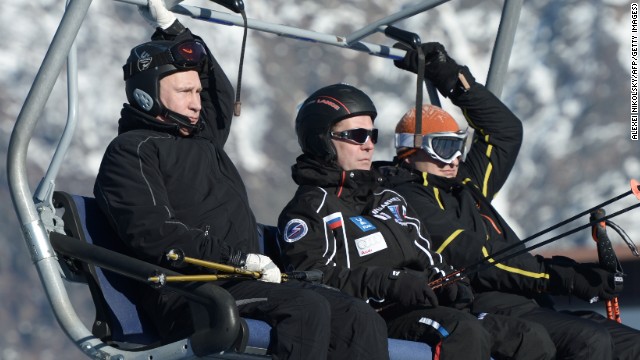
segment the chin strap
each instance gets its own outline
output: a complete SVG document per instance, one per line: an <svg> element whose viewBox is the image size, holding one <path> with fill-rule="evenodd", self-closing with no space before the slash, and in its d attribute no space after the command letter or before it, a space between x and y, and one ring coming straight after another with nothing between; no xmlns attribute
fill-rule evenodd
<svg viewBox="0 0 640 360"><path fill-rule="evenodd" d="M195 124L191 124L189 118L185 116L171 110L167 109L163 107L160 115L172 122L180 126L180 127L184 127L192 131L193 135L194 134L201 131L204 129L204 124L200 118Z"/></svg>

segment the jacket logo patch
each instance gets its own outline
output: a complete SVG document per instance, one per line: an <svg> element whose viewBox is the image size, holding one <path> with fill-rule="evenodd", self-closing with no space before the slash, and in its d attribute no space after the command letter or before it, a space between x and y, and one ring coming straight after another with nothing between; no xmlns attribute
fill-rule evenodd
<svg viewBox="0 0 640 360"><path fill-rule="evenodd" d="M387 248L387 245L384 238L380 232L377 232L361 238L356 239L355 243L359 256L364 256L369 255Z"/></svg>
<svg viewBox="0 0 640 360"><path fill-rule="evenodd" d="M355 224L364 232L377 229L376 228L373 224L372 224L365 218L361 216L357 216L355 217L351 217L350 220Z"/></svg>
<svg viewBox="0 0 640 360"><path fill-rule="evenodd" d="M391 205L393 206L388 206L388 208L394 217L396 221L396 222L400 223L404 222L404 214L400 212L399 207L401 206L397 205Z"/></svg>
<svg viewBox="0 0 640 360"><path fill-rule="evenodd" d="M303 220L299 219L291 219L286 225L284 231L284 240L289 243L292 243L298 241L308 233L308 226Z"/></svg>

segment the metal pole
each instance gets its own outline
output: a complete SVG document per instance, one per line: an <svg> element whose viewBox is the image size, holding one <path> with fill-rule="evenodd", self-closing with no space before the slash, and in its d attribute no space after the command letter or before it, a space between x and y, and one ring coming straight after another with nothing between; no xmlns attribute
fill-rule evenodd
<svg viewBox="0 0 640 360"><path fill-rule="evenodd" d="M492 54L491 62L487 78L486 86L493 94L500 98L505 80L514 40L523 0L505 0L501 20Z"/></svg>
<svg viewBox="0 0 640 360"><path fill-rule="evenodd" d="M412 16L430 9L441 4L450 1L448 0L427 0L406 8L372 23L348 35L345 40L347 44L352 44L371 34L384 29L382 26L392 24L396 22Z"/></svg>
<svg viewBox="0 0 640 360"><path fill-rule="evenodd" d="M46 173L35 191L34 200L38 203L50 202L54 191L55 181L63 160L71 143L77 123L78 101L78 96L77 85L78 81L77 58L77 49L74 41L67 58L67 76L68 112L66 124L56 150Z"/></svg>
<svg viewBox="0 0 640 360"><path fill-rule="evenodd" d="M248 19L247 24L248 28L255 30L273 34L284 37L311 42L316 42L368 53L369 54L396 60L402 59L405 55L405 51L378 44L362 42L347 43L344 36L317 32L284 25L271 23L253 19ZM230 26L244 26L244 22L241 16L188 5L176 5L170 10L178 14L189 16L196 19L208 21ZM115 0L121 2L136 5L146 5L146 0Z"/></svg>

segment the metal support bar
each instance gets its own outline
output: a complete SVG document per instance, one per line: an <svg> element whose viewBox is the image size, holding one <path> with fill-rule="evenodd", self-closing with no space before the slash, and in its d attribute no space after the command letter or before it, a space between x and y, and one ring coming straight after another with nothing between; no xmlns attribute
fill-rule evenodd
<svg viewBox="0 0 640 360"><path fill-rule="evenodd" d="M7 158L8 182L15 210L22 224L27 224L37 220L37 215L32 200L32 194L29 188L26 172L26 158L28 146L32 134L51 92L85 16L92 0L74 0L69 5L63 17L23 106L16 122L10 141Z"/></svg>
<svg viewBox="0 0 640 360"><path fill-rule="evenodd" d="M523 0L505 0L501 20L492 54L486 85L489 90L495 95L500 98L505 80L512 48L514 42L515 34L521 11Z"/></svg>
<svg viewBox="0 0 640 360"><path fill-rule="evenodd" d="M48 239L48 235L38 218L29 187L26 171L28 145L38 121L80 27L85 17L92 0L74 0L69 3L54 37L15 124L10 141L7 158L7 171L9 188L15 210L22 229L23 237L30 252L47 296L59 323L67 335L81 350L86 352L98 345L104 346L101 341L95 338L78 317L73 308L59 272L59 267Z"/></svg>
<svg viewBox="0 0 640 360"><path fill-rule="evenodd" d="M450 1L451 0L426 0L400 11L376 21L348 35L345 40L347 44L355 43L364 38L380 30L382 26L392 24L396 22L412 16L430 9L443 3Z"/></svg>
<svg viewBox="0 0 640 360"><path fill-rule="evenodd" d="M373 33L384 30L388 25L432 8L450 0L427 0L383 18L346 36L315 32L284 25L276 24L248 18L247 26L251 29L304 41L315 42L351 49L394 60L399 60L405 55L405 51L382 45L358 41ZM487 88L500 98L514 40L523 0L505 0L501 20L492 54L491 63L487 79ZM244 26L243 19L239 16L194 6L177 4L171 9L173 12L201 20L209 21L231 26ZM142 6L147 5L147 0L115 0L124 3Z"/></svg>
<svg viewBox="0 0 640 360"><path fill-rule="evenodd" d="M406 51L378 44L363 42L356 42L349 44L346 42L344 36L317 32L284 25L271 23L253 19L248 19L247 24L248 28L289 38L311 42L316 42L368 53L372 55L398 60L404 57ZM170 9L177 14L189 16L195 19L203 20L231 26L244 26L244 22L241 16L228 13L221 12L199 7L179 4ZM146 5L146 0L115 0L121 2L136 5Z"/></svg>
<svg viewBox="0 0 640 360"><path fill-rule="evenodd" d="M42 203L46 202L53 209L51 202L54 189L55 181L63 160L71 143L77 122L78 104L78 90L77 51L75 41L71 47L67 59L67 74L68 112L66 124L59 142L50 164L46 173L35 191L34 200Z"/></svg>

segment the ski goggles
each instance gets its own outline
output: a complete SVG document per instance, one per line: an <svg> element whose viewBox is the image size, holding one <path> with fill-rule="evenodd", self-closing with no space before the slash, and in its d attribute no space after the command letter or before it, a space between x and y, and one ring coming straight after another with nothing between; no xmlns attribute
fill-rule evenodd
<svg viewBox="0 0 640 360"><path fill-rule="evenodd" d="M427 134L422 136L422 143L420 148L429 154L434 159L449 164L458 157L463 155L466 141L468 134L466 130L457 132L440 132ZM405 133L400 133L395 135L395 145L397 149L402 147L415 148L414 143L415 134Z"/></svg>
<svg viewBox="0 0 640 360"><path fill-rule="evenodd" d="M370 138L373 144L376 144L378 139L378 129L375 128L371 129L358 128L335 132L330 132L330 135L335 138L347 140L357 144L362 145L366 143L369 138Z"/></svg>
<svg viewBox="0 0 640 360"><path fill-rule="evenodd" d="M124 65L125 74L125 80L129 77L140 72L163 65L170 64L181 70L196 69L202 67L208 58L207 51L203 43L199 40L189 39L176 44L163 52L147 58L141 58L132 63L128 63Z"/></svg>
<svg viewBox="0 0 640 360"><path fill-rule="evenodd" d="M207 52L203 42L196 40L187 40L173 46L167 51L171 56L170 63L179 68L186 69L197 67L203 63L207 57Z"/></svg>

